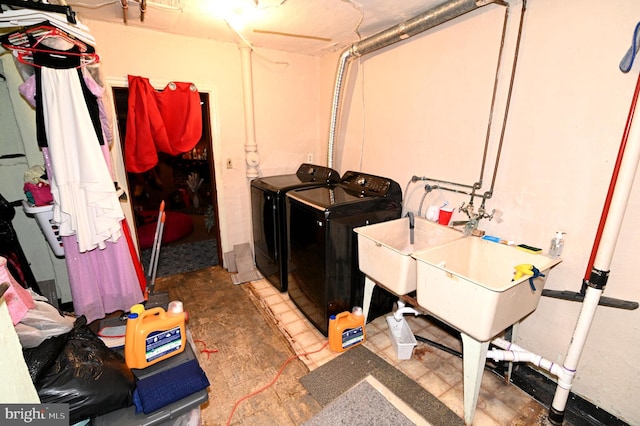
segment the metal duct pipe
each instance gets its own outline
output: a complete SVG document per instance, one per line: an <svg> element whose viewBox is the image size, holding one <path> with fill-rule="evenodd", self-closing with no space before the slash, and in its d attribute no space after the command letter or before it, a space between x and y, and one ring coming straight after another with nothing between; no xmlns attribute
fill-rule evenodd
<svg viewBox="0 0 640 426"><path fill-rule="evenodd" d="M504 3L499 0L452 0L433 8L415 17L380 32L353 44L342 52L335 78L329 136L327 166L333 168L335 138L341 101L342 85L347 66L351 59L373 52L416 35L469 12L491 3Z"/></svg>

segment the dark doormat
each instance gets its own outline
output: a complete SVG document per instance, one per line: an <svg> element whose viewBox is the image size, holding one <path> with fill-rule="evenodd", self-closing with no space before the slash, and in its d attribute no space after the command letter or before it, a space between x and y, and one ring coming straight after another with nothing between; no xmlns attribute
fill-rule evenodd
<svg viewBox="0 0 640 426"><path fill-rule="evenodd" d="M425 420L434 425L464 425L464 421L435 397L411 379L363 346L359 345L345 352L333 360L304 376L299 380L307 390L318 402L321 406L325 407L355 386L368 376L372 376ZM358 405L369 406L366 398L368 394L363 391L361 402L350 401L351 406ZM376 424L370 421L360 424ZM377 407L368 407L372 410ZM343 408L349 409L348 405Z"/></svg>
<svg viewBox="0 0 640 426"><path fill-rule="evenodd" d="M156 277L160 277L191 272L218 265L217 250L217 243L215 239L209 239L191 243L175 244L160 247ZM151 249L141 250L141 261L146 274L148 273L151 254Z"/></svg>

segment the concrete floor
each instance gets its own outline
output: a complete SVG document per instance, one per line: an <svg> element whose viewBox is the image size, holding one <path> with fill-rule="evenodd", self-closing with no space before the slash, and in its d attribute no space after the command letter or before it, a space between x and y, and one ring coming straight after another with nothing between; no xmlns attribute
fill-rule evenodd
<svg viewBox="0 0 640 426"><path fill-rule="evenodd" d="M169 291L170 299L182 301L189 316L188 327L199 349L216 352L200 352L199 357L200 363L210 382L209 401L202 408L202 425L296 425L302 423L320 411L321 407L306 391L298 380L309 372L305 364L296 358L287 340L273 323L262 312L257 301L246 284L234 285L228 273L220 266L185 274L159 278L156 283L156 291ZM273 386L246 400L241 399L272 382L287 359L288 364Z"/></svg>
<svg viewBox="0 0 640 426"><path fill-rule="evenodd" d="M189 315L188 326L200 350L199 360L211 383L208 403L202 406L202 425L300 425L320 411L321 407L299 382L300 377L340 355L323 346L327 339L311 325L284 293L279 293L266 279L234 286L228 273L220 265L206 270L160 278L155 289L169 291L170 299L182 301ZM462 359L420 343L409 360L398 360L387 333L387 325L383 316L367 324L365 346L421 385L462 418ZM519 389L493 374L485 372L473 425L548 425L546 409ZM406 317L414 333L459 350L459 341L422 317ZM252 394L272 384L262 392Z"/></svg>

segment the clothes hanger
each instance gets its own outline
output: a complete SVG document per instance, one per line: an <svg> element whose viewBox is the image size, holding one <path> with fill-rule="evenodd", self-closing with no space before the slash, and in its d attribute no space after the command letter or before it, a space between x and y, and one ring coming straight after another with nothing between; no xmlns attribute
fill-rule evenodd
<svg viewBox="0 0 640 426"><path fill-rule="evenodd" d="M82 54L74 52L54 53L56 52L51 50L37 49L30 49L30 52L20 51L15 51L14 54L19 62L30 66L37 67L43 67L41 65L34 63L33 59L32 52L44 52L49 54L55 57L80 56L80 64L74 68L78 68L97 63L99 62L99 57L96 53L88 54Z"/></svg>
<svg viewBox="0 0 640 426"><path fill-rule="evenodd" d="M16 9L12 10L3 10L0 14L0 28L9 28L34 25L49 21L50 24L54 25L66 33L90 45L95 46L96 42L94 37L92 36L88 27L77 20L75 24L69 23L66 18L63 18L61 14L52 12L27 9ZM0 4L5 3L5 0L0 0Z"/></svg>
<svg viewBox="0 0 640 426"><path fill-rule="evenodd" d="M34 48L43 41L49 38L54 38L63 40L69 44L77 47L81 53L94 53L95 49L91 46L74 37L70 36L59 28L49 23L43 23L29 28L28 30L29 34L34 36L37 40L33 46Z"/></svg>
<svg viewBox="0 0 640 426"><path fill-rule="evenodd" d="M39 66L33 62L33 53L40 52L54 56L63 57L76 56L80 57L80 66L86 65L99 62L99 58L95 52L95 48L74 37L67 34L59 28L47 21L44 21L34 25L22 28L11 33L0 36L0 42L4 47L13 51L15 56L20 62L28 65ZM64 46L54 45L58 41L62 41ZM45 42L50 39L53 40L53 44Z"/></svg>
<svg viewBox="0 0 640 426"><path fill-rule="evenodd" d="M34 48L40 43L48 38L56 38L66 41L68 44L77 46L81 53L91 53L95 52L94 47L73 36L68 34L57 26L48 21L43 21L29 26L23 27L18 30L0 36L0 42L6 47L10 49L23 49Z"/></svg>

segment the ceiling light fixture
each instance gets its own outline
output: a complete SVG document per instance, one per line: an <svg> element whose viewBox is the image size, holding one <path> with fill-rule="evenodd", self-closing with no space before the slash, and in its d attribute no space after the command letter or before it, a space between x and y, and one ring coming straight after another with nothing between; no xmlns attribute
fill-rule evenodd
<svg viewBox="0 0 640 426"><path fill-rule="evenodd" d="M257 8L257 1L253 0L236 0L232 1L228 0L209 0L200 2L201 9L205 13L209 14L219 19L226 21L234 30L239 31L243 30L248 24L257 20L260 16L260 12Z"/></svg>

